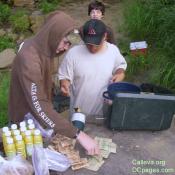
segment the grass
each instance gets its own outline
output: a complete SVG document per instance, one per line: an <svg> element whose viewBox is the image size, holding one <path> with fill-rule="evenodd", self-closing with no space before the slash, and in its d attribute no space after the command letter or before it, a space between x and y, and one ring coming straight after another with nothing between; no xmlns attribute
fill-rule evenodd
<svg viewBox="0 0 175 175"><path fill-rule="evenodd" d="M1 25L6 22L8 21L10 14L11 16L11 11L10 7L6 4L3 4L1 1L0 3L0 23Z"/></svg>
<svg viewBox="0 0 175 175"><path fill-rule="evenodd" d="M18 11L14 14L10 16L9 21L10 19L10 23L12 27L15 32L24 33L28 31L30 26L30 23L29 18L27 12L28 11L23 10L19 10L21 11Z"/></svg>
<svg viewBox="0 0 175 175"><path fill-rule="evenodd" d="M136 76L141 72L147 71L151 73L148 77L149 77L148 81L155 83L175 91L175 65L174 67L175 59L175 31L175 0L159 0L161 1L153 0L135 0L131 1L125 0L126 5L124 5L124 22L122 28L125 34L129 38L125 45L129 46L130 41L139 41L146 40L148 44L148 49L152 52L148 54L148 58L134 59L129 55L128 68L127 72L130 78ZM125 46L121 46L124 48L125 50Z"/></svg>
<svg viewBox="0 0 175 175"><path fill-rule="evenodd" d="M0 36L0 52L4 50L5 49L10 48L14 48L14 50L16 46L12 38L11 38L7 36Z"/></svg>
<svg viewBox="0 0 175 175"><path fill-rule="evenodd" d="M6 125L7 125L8 121L8 116L7 112L8 108L8 98L9 88L10 78L10 74L8 72L2 73L0 71L0 80L1 78L0 85L0 128Z"/></svg>
<svg viewBox="0 0 175 175"><path fill-rule="evenodd" d="M44 14L46 14L57 9L58 3L59 5L60 0L51 0L53 1L49 0L42 0L39 4L38 6Z"/></svg>

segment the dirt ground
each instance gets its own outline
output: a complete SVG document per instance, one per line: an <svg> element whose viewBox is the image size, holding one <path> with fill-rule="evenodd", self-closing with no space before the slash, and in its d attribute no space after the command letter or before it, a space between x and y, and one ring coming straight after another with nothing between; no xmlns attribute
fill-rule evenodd
<svg viewBox="0 0 175 175"><path fill-rule="evenodd" d="M105 8L105 14L103 19L105 23L106 24L110 26L113 29L116 40L117 39L121 37L121 34L119 34L118 29L118 28L122 21L122 5L124 4L119 1L121 0L108 0L106 3L104 0ZM84 0L78 0L78 1L70 3L70 2L66 4L64 1L64 3L65 5L60 7L59 9L64 11L71 15L72 17L78 21L80 25L84 24L89 18L88 13L88 5L90 1Z"/></svg>

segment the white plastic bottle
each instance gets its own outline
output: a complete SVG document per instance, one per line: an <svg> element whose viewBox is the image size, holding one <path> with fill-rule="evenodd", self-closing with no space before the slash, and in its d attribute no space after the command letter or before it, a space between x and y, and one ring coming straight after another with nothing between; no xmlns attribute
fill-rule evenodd
<svg viewBox="0 0 175 175"><path fill-rule="evenodd" d="M9 129L8 127L3 127L2 130L2 137L3 145L4 147L5 137L5 133L10 130Z"/></svg>
<svg viewBox="0 0 175 175"><path fill-rule="evenodd" d="M43 147L43 141L40 130L36 129L35 131L34 129L34 134L33 138L34 142L34 146L41 147Z"/></svg>
<svg viewBox="0 0 175 175"><path fill-rule="evenodd" d="M16 154L19 155L20 155L24 158L26 158L26 153L24 140L23 140L21 135L17 135L16 138L16 144L15 142L16 150Z"/></svg>
<svg viewBox="0 0 175 175"><path fill-rule="evenodd" d="M7 143L5 147L6 152L5 150L6 155L9 159L13 158L16 154L16 151L14 142L12 138L7 138Z"/></svg>
<svg viewBox="0 0 175 175"><path fill-rule="evenodd" d="M34 123L32 119L28 119L27 122L28 126L29 125Z"/></svg>
<svg viewBox="0 0 175 175"><path fill-rule="evenodd" d="M13 136L14 130L17 130L17 125L16 124L12 124L11 127L11 131Z"/></svg>
<svg viewBox="0 0 175 175"><path fill-rule="evenodd" d="M20 132L23 138L24 140L25 138L25 133L27 130L26 126L24 126L20 128Z"/></svg>
<svg viewBox="0 0 175 175"><path fill-rule="evenodd" d="M33 148L33 137L31 133L31 131L27 130L25 133L25 140L26 150L27 156L32 156Z"/></svg>
<svg viewBox="0 0 175 175"><path fill-rule="evenodd" d="M21 121L19 125L21 129L21 127L26 127L26 123L27 122L23 121L22 122Z"/></svg>
<svg viewBox="0 0 175 175"><path fill-rule="evenodd" d="M11 135L12 137L11 132L12 131L6 131L4 134L3 139L3 143L4 151L6 151L5 148L6 150L7 138L12 138Z"/></svg>
<svg viewBox="0 0 175 175"><path fill-rule="evenodd" d="M13 133L13 137L15 144L16 142L16 136L20 135L20 131L18 130L14 130Z"/></svg>
<svg viewBox="0 0 175 175"><path fill-rule="evenodd" d="M31 131L32 135L34 134L35 126L33 123L28 125L28 129Z"/></svg>

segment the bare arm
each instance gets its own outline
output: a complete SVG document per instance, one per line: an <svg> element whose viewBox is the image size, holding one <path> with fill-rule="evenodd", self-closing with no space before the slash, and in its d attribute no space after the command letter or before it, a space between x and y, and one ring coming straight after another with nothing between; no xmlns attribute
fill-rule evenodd
<svg viewBox="0 0 175 175"><path fill-rule="evenodd" d="M70 96L70 81L67 79L62 79L64 80L60 80L60 85L61 91L64 96Z"/></svg>
<svg viewBox="0 0 175 175"><path fill-rule="evenodd" d="M119 68L119 70L118 68L112 78L112 82L118 82L122 81L125 77L125 70L121 68Z"/></svg>

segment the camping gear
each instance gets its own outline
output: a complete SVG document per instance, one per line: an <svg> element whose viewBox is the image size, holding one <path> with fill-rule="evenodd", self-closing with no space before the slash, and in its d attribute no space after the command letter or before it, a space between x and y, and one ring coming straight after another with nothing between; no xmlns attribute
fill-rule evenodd
<svg viewBox="0 0 175 175"><path fill-rule="evenodd" d="M107 91L104 92L103 95L104 98L107 99L113 100L115 97L116 92L121 92L136 93L140 93L140 88L137 86L131 83L125 82L116 82L118 83L113 83L108 86Z"/></svg>
<svg viewBox="0 0 175 175"><path fill-rule="evenodd" d="M106 123L107 127L111 129L124 130L152 130L150 131L167 129L170 127L173 116L175 112L175 96L165 95L156 95L152 93L145 94L143 93L139 94L129 93L116 93L112 105L110 105L106 103L104 103L104 115L106 118Z"/></svg>

